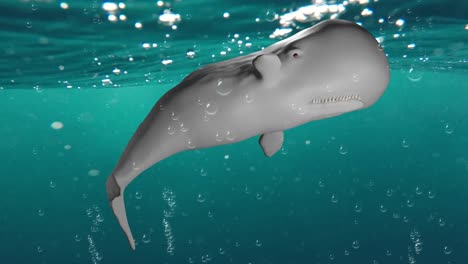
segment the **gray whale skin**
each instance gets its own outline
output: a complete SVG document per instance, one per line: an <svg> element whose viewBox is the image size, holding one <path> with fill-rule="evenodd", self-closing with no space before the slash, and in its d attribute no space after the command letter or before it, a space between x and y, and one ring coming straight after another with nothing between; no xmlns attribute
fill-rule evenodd
<svg viewBox="0 0 468 264"><path fill-rule="evenodd" d="M384 52L375 39L367 30L352 22L341 20L327 20L301 31L262 50L243 56L205 66L191 73L179 84L164 95L155 105L133 135L106 183L107 195L112 209L133 250L135 243L127 218L124 201L124 191L128 184L144 171L161 160L184 150L197 149L238 142L260 134L259 143L265 155L269 157L273 155L283 146L283 131L311 121L322 119L369 107L379 99L387 87L390 77L388 60Z"/></svg>

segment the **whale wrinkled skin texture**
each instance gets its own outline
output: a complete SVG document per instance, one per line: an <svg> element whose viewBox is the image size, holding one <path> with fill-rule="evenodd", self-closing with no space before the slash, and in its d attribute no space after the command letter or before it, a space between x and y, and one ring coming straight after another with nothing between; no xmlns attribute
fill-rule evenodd
<svg viewBox="0 0 468 264"><path fill-rule="evenodd" d="M389 81L389 65L386 55L373 36L363 28L352 22L341 20L327 20L303 30L260 51L247 55L208 65L191 73L179 84L168 92L158 101L131 138L106 184L108 198L112 209L132 248L135 249L135 243L127 219L124 201L124 191L128 184L144 171L161 160L184 150L197 149L238 142L260 134L259 142L265 155L269 157L275 154L282 146L284 136L283 131L308 122L335 116L352 111L369 107L377 101L385 91Z"/></svg>

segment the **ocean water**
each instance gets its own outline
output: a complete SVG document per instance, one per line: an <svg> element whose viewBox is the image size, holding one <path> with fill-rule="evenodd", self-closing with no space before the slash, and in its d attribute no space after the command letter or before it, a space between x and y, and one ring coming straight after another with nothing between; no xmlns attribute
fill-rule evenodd
<svg viewBox="0 0 468 264"><path fill-rule="evenodd" d="M238 264L373 263L466 263L468 256L468 98L468 2L464 0L294 1L226 1L204 0L102 2L94 0L60 2L53 0L1 0L0 5L0 191L0 263L233 263ZM134 131L158 99L187 75L200 66L253 52L331 16L358 22L376 37L388 55L391 69L391 81L383 97L371 108L308 124L286 131L284 148L272 158L265 158L255 137L237 144L180 153L159 163L138 177L126 190L127 211L138 249L132 252L108 205L104 183Z"/></svg>

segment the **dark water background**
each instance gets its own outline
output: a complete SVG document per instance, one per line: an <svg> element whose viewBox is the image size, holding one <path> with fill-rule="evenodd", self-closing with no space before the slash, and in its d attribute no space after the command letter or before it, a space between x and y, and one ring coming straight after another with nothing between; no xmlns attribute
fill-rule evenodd
<svg viewBox="0 0 468 264"><path fill-rule="evenodd" d="M468 256L468 91L468 2L439 0L358 2L350 1L338 17L362 23L382 44L391 63L391 82L384 96L372 108L312 123L287 131L284 148L272 158L265 158L255 138L237 144L181 153L165 160L144 173L127 188L127 208L131 225L138 244L135 253L131 251L107 204L104 183L132 134L159 97L199 66L253 52L278 41L269 37L277 28L288 27L294 32L315 24L318 20L281 25L279 16L309 5L310 1L165 1L127 1L115 11L105 11L101 1L23 1L1 0L0 5L0 215L0 263L370 263L466 263ZM181 18L173 25L162 23L159 18L166 8ZM366 8L374 13L366 16L361 12Z"/></svg>

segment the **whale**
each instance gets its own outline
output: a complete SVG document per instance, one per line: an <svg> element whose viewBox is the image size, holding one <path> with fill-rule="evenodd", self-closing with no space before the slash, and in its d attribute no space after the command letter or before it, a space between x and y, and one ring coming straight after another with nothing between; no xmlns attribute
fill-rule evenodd
<svg viewBox="0 0 468 264"><path fill-rule="evenodd" d="M336 19L323 21L256 52L205 66L192 72L159 99L135 131L106 182L107 197L111 208L132 249L135 250L135 242L127 217L124 199L124 191L132 181L150 167L168 157L184 151L236 143L254 137L259 137L259 144L265 156L271 157L283 147L284 131L312 121L319 120L366 108L374 104L382 96L388 85L390 77L390 69L386 54L374 37L363 27L353 22Z"/></svg>

